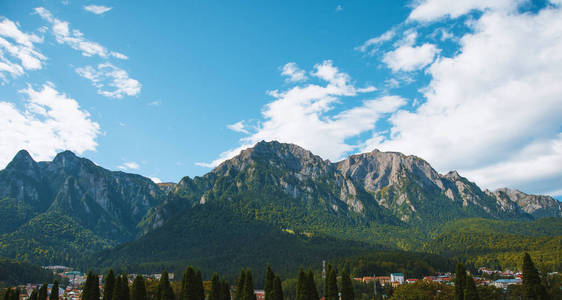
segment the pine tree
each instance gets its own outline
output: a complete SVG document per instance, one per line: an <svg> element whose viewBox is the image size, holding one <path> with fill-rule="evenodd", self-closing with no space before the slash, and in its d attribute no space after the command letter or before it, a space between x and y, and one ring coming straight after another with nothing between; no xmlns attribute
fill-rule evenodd
<svg viewBox="0 0 562 300"><path fill-rule="evenodd" d="M238 278L235 294L234 300L243 300L244 296L244 286L246 273L244 269L242 269Z"/></svg>
<svg viewBox="0 0 562 300"><path fill-rule="evenodd" d="M41 300L46 300L48 295L48 287L47 283L44 283L40 288L38 292L38 299Z"/></svg>
<svg viewBox="0 0 562 300"><path fill-rule="evenodd" d="M319 300L319 296L318 292L314 278L314 274L313 274L312 270L309 270L307 276L307 288L308 292L307 292L309 300Z"/></svg>
<svg viewBox="0 0 562 300"><path fill-rule="evenodd" d="M116 277L115 281L114 292L113 290L112 300L130 300L129 297L129 288L127 276L126 274L122 274L122 275Z"/></svg>
<svg viewBox="0 0 562 300"><path fill-rule="evenodd" d="M28 300L38 300L38 291L35 289L34 288Z"/></svg>
<svg viewBox="0 0 562 300"><path fill-rule="evenodd" d="M165 269L161 275L160 281L159 282L157 291L156 298L155 300L175 300L175 296L173 290L173 289L169 281L169 275L167 271Z"/></svg>
<svg viewBox="0 0 562 300"><path fill-rule="evenodd" d="M181 300L198 300L196 297L197 291L196 293L195 280L196 275L194 270L193 267L189 266L184 273L182 279L181 296Z"/></svg>
<svg viewBox="0 0 562 300"><path fill-rule="evenodd" d="M135 278L132 285L131 292L131 300L147 300L147 295L145 281L143 276L139 274Z"/></svg>
<svg viewBox="0 0 562 300"><path fill-rule="evenodd" d="M247 269L245 277L245 280L243 290L243 300L256 300L256 296L254 292L254 288L253 283L251 270Z"/></svg>
<svg viewBox="0 0 562 300"><path fill-rule="evenodd" d="M219 277L217 273L214 273L211 280L211 290L209 294L208 300L222 300L220 299L221 295L221 287L222 289L221 283L219 279Z"/></svg>
<svg viewBox="0 0 562 300"><path fill-rule="evenodd" d="M523 259L523 294L525 299L547 299L547 295L544 286L541 285L541 281L538 272L533 263L529 254L525 252Z"/></svg>
<svg viewBox="0 0 562 300"><path fill-rule="evenodd" d="M308 281L306 274L304 272L302 267L301 266L298 276L296 290L296 300L308 300L308 293L307 289Z"/></svg>
<svg viewBox="0 0 562 300"><path fill-rule="evenodd" d="M337 279L336 270L329 265L329 268L328 266L329 271L326 278L326 292L325 294L326 300L339 300L337 281Z"/></svg>
<svg viewBox="0 0 562 300"><path fill-rule="evenodd" d="M351 279L344 267L341 273L341 300L354 300L354 296L355 297Z"/></svg>
<svg viewBox="0 0 562 300"><path fill-rule="evenodd" d="M474 280L472 276L467 276L466 279L466 286L464 292L464 300L479 300L479 295Z"/></svg>
<svg viewBox="0 0 562 300"><path fill-rule="evenodd" d="M112 300L113 293L115 285L115 277L113 269L111 269L108 273L105 278L103 292L103 296L102 300Z"/></svg>
<svg viewBox="0 0 562 300"><path fill-rule="evenodd" d="M454 284L455 282L455 300L464 300L464 289L466 288L467 280L466 274L466 270L463 264L459 263L458 263L456 267L455 279Z"/></svg>
<svg viewBox="0 0 562 300"><path fill-rule="evenodd" d="M57 280L55 280L51 289L51 293L49 299L52 300L58 300L59 298L59 284Z"/></svg>
<svg viewBox="0 0 562 300"><path fill-rule="evenodd" d="M97 274L96 274L91 271L89 271L84 288L82 293L81 300L99 300L100 295L99 284L99 280Z"/></svg>
<svg viewBox="0 0 562 300"><path fill-rule="evenodd" d="M221 287L220 300L231 300L230 284L229 283L226 279L223 279L221 282Z"/></svg>
<svg viewBox="0 0 562 300"><path fill-rule="evenodd" d="M202 279L202 275L199 269L197 269L196 275L194 279L195 289L195 293L196 297L195 300L205 300L205 296L203 284Z"/></svg>
<svg viewBox="0 0 562 300"><path fill-rule="evenodd" d="M266 268L266 274L264 292L265 290L265 300L271 300L271 295L273 288L273 282L275 275L271 268L270 267L269 263Z"/></svg>
<svg viewBox="0 0 562 300"><path fill-rule="evenodd" d="M279 276L275 276L273 284L272 295L272 300L284 300L284 296L283 293L281 280Z"/></svg>

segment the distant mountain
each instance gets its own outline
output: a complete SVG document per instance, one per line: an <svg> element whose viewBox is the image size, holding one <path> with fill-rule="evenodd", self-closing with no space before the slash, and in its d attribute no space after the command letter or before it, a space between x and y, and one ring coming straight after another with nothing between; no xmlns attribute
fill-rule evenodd
<svg viewBox="0 0 562 300"><path fill-rule="evenodd" d="M446 244L438 242L458 239L452 231L442 232L443 227L472 218L525 225L538 218L562 216L562 208L559 202L551 197L530 195L514 190L484 191L455 171L443 175L438 173L424 159L399 153L374 151L351 156L339 162L332 163L296 145L273 142L260 142L202 176L193 178L185 177L178 183L155 183L142 176L106 170L67 151L58 154L52 162L35 162L26 151L20 151L6 169L0 172L0 255L42 263L74 263L84 267L117 266L132 270L153 270L195 264L210 270L237 272L241 266L257 266L269 261L281 263L291 256L291 263L282 266L287 270L323 258L343 257L376 250L397 249L408 251L427 251L437 254L454 255L458 252L446 252ZM546 240L553 243L548 226L557 226L554 221L541 227L532 227L533 236L547 236ZM526 240L526 235L517 235L511 240ZM493 232L494 239L508 233Z"/></svg>
<svg viewBox="0 0 562 300"><path fill-rule="evenodd" d="M165 193L149 179L138 175L110 171L97 166L88 159L80 158L69 151L61 152L50 162L35 162L26 151L22 149L0 174L0 235L0 254L42 262L63 262L83 251L94 251L113 246L135 238L138 231L137 226L149 209L161 203Z"/></svg>
<svg viewBox="0 0 562 300"><path fill-rule="evenodd" d="M251 262L275 261L280 255L278 251L293 251L308 257L328 257L318 248L299 249L299 243L275 242L278 247L267 247L268 236L290 232L301 238L313 237L319 240L339 241L335 245L355 242L354 252L371 251L375 249L391 248L407 250L419 250L437 235L442 225L459 220L478 217L493 220L510 220L514 222L526 222L545 216L560 216L560 209L556 200L542 195L534 210L525 209L525 202L512 197L499 197L480 188L454 171L444 175L439 174L423 159L398 153L377 151L351 156L337 163L327 161L296 145L273 142L259 142L255 147L244 150L237 156L226 161L202 177L184 178L171 190L161 205L149 211L140 226L146 234L142 238L103 254L103 265L121 265L133 262L146 268L165 265L172 262L197 262L218 270L248 253L252 253ZM242 231L261 251L253 252L247 249L247 240L237 238ZM241 224L260 224L249 232ZM228 216L233 223L221 223L221 216ZM232 257L220 256L221 251L238 254ZM220 255L212 260L206 260L209 254ZM214 229L208 231L205 224ZM269 228L262 231L255 228Z"/></svg>

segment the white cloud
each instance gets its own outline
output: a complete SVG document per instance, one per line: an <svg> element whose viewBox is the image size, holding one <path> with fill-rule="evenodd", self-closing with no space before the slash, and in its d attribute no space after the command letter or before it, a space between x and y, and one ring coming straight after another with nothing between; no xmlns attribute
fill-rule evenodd
<svg viewBox="0 0 562 300"><path fill-rule="evenodd" d="M227 129L228 128L236 132L244 133L248 134L249 133L245 128L244 122L242 121L240 121L235 123L227 125Z"/></svg>
<svg viewBox="0 0 562 300"><path fill-rule="evenodd" d="M369 54L372 55L378 51L378 49L382 44L391 40L395 37L396 33L396 29L392 29L387 31L381 35L370 39L365 42L360 46L356 47L355 50L362 52L367 52L370 48Z"/></svg>
<svg viewBox="0 0 562 300"><path fill-rule="evenodd" d="M339 12L343 10L343 7L340 3L338 6L337 4L336 11Z"/></svg>
<svg viewBox="0 0 562 300"><path fill-rule="evenodd" d="M43 62L47 58L34 48L34 44L43 42L42 38L34 34L22 32L17 24L6 18L0 16L0 81L7 82L6 73L14 78L23 75L26 70L34 70L41 69ZM13 61L19 59L19 63Z"/></svg>
<svg viewBox="0 0 562 300"><path fill-rule="evenodd" d="M149 177L153 182L157 184L162 182L162 180L157 177Z"/></svg>
<svg viewBox="0 0 562 300"><path fill-rule="evenodd" d="M91 12L98 15L101 15L111 10L113 8L99 5L89 5L87 6L83 6L83 8L87 11Z"/></svg>
<svg viewBox="0 0 562 300"><path fill-rule="evenodd" d="M161 105L161 101L157 100L156 101L152 101L146 104L149 106L159 106Z"/></svg>
<svg viewBox="0 0 562 300"><path fill-rule="evenodd" d="M220 154L219 158L209 163L196 163L200 166L214 167L223 161L236 155L243 149L252 146L257 142L263 140L276 140L281 142L294 143L326 158L336 160L340 158L346 153L357 149L358 145L345 141L362 133L374 130L376 122L386 114L394 111L406 103L402 98L394 96L381 97L376 99L366 100L359 104L347 109L341 105L344 97L354 97L364 92L374 91L373 87L358 89L351 82L350 76L340 71L328 60L314 66L314 70L311 75L325 82L324 86L312 84L304 86L297 86L282 92L275 90L268 93L275 99L263 108L262 115L264 119L250 135L241 139L241 146ZM332 113L338 107L338 113Z"/></svg>
<svg viewBox="0 0 562 300"><path fill-rule="evenodd" d="M126 162L116 167L118 168L125 171L128 170L138 170L140 167L141 166L137 163L133 161L129 162Z"/></svg>
<svg viewBox="0 0 562 300"><path fill-rule="evenodd" d="M286 81L293 82L298 82L307 80L306 72L298 67L296 63L292 62L289 62L282 67L282 71L281 73L282 75L287 77Z"/></svg>
<svg viewBox="0 0 562 300"><path fill-rule="evenodd" d="M414 8L410 14L408 19L414 21L431 22L446 17L455 18L468 13L474 10L487 11L494 10L492 11L514 12L520 4L527 0L460 0L456 1L444 0L417 0L414 4Z"/></svg>
<svg viewBox="0 0 562 300"><path fill-rule="evenodd" d="M435 45L427 43L420 46L415 46L405 45L384 54L382 61L394 72L403 71L413 71L421 69L431 63L440 51Z"/></svg>
<svg viewBox="0 0 562 300"><path fill-rule="evenodd" d="M439 57L426 71L431 78L429 86L423 90L426 101L414 111L399 111L389 119L392 125L390 137L375 135L364 147L365 152L374 148L404 152L417 155L426 159L441 172L457 169L484 187L493 188L504 186L514 187L530 192L546 192L559 190L562 179L562 139L561 135L562 121L562 28L562 7L547 7L535 14L515 12L513 8L517 1L459 1L440 7L431 5L442 1L423 1L427 7L416 11L420 6L414 9L409 18L428 20L445 16L455 17L474 9L484 9L483 14L470 23L471 32L465 34L459 41L460 49L451 57ZM491 7L482 8L485 3L496 3Z"/></svg>
<svg viewBox="0 0 562 300"><path fill-rule="evenodd" d="M54 17L50 11L42 7L38 7L33 10L46 21L51 24L52 31L58 43L67 45L76 50L80 51L85 56L99 56L106 59L110 55L119 59L127 59L126 55L116 52L112 52L100 44L89 40L85 38L83 33L77 29L71 30L68 22L60 20Z"/></svg>
<svg viewBox="0 0 562 300"><path fill-rule="evenodd" d="M97 69L91 66L87 66L79 68L76 68L76 72L81 76L91 81L94 86L98 88L97 92L101 95L112 98L117 98L119 99L126 95L131 96L137 95L140 93L142 85L136 80L129 77L127 72L109 63L98 64Z"/></svg>
<svg viewBox="0 0 562 300"><path fill-rule="evenodd" d="M36 90L29 86L19 92L26 96L23 109L19 109L13 102L0 101L0 160L0 168L4 167L20 149L26 149L36 160L48 160L55 156L58 151L70 150L80 154L88 150L95 151L97 144L95 140L100 132L98 124L90 119L89 113L79 107L77 101L56 90L53 84L49 83L43 85L41 89Z"/></svg>

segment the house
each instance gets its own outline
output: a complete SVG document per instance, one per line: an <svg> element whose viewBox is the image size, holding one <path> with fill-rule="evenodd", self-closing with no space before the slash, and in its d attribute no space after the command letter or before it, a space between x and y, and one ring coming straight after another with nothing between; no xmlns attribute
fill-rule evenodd
<svg viewBox="0 0 562 300"><path fill-rule="evenodd" d="M375 277L371 276L365 276L362 278L362 282L365 283L372 283L375 279Z"/></svg>
<svg viewBox="0 0 562 300"><path fill-rule="evenodd" d="M256 300L264 300L265 298L265 291L263 290L254 290L254 293L256 297Z"/></svg>
<svg viewBox="0 0 562 300"><path fill-rule="evenodd" d="M392 283L397 282L399 282L399 284L403 284L404 282L404 275L401 273L392 273L390 277Z"/></svg>
<svg viewBox="0 0 562 300"><path fill-rule="evenodd" d="M406 283L410 284L414 283L418 281L418 279L406 279Z"/></svg>
<svg viewBox="0 0 562 300"><path fill-rule="evenodd" d="M518 285L521 284L522 284L522 280L517 278L515 279L499 279L494 282L494 286L495 286L499 288L507 289L508 286L514 284Z"/></svg>

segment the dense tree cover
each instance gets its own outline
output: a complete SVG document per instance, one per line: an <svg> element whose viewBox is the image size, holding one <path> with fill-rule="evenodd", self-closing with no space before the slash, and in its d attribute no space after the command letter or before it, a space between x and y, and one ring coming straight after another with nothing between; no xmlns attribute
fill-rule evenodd
<svg viewBox="0 0 562 300"><path fill-rule="evenodd" d="M43 283L39 289L38 293L38 297L40 300L44 300L47 299L48 293L48 285L47 283Z"/></svg>
<svg viewBox="0 0 562 300"><path fill-rule="evenodd" d="M7 285L11 285L24 284L30 282L53 282L54 276L51 272L31 263L14 260L12 259L0 258L0 283Z"/></svg>
<svg viewBox="0 0 562 300"><path fill-rule="evenodd" d="M421 280L411 284L404 284L399 286L393 291L391 299L409 300L428 299L456 299L454 295L454 288L443 284L432 282L426 282Z"/></svg>
<svg viewBox="0 0 562 300"><path fill-rule="evenodd" d="M243 300L244 294L244 288L246 272L244 269L242 269L238 278L237 281L235 293L234 300Z"/></svg>
<svg viewBox="0 0 562 300"><path fill-rule="evenodd" d="M324 296L326 300L338 300L338 293L337 276L335 268L334 268L329 264L328 264L326 272L325 287L325 291Z"/></svg>
<svg viewBox="0 0 562 300"><path fill-rule="evenodd" d="M80 266L83 258L98 251L116 246L117 242L102 238L94 233L72 218L57 211L52 211L34 217L14 231L0 236L0 256L9 257L24 261L31 261L40 265L56 264Z"/></svg>
<svg viewBox="0 0 562 300"><path fill-rule="evenodd" d="M254 292L254 286L252 273L250 269L247 269L245 277L243 289L242 300L256 300L256 296Z"/></svg>
<svg viewBox="0 0 562 300"><path fill-rule="evenodd" d="M549 218L531 222L525 222L505 221L478 219L460 220L447 225L437 237L425 244L423 249L428 252L443 255L476 267L485 266L500 269L518 269L522 268L520 256L525 252L529 252L534 257L540 257L545 268L550 271L560 271L562 267L561 255L562 251L562 218Z"/></svg>

